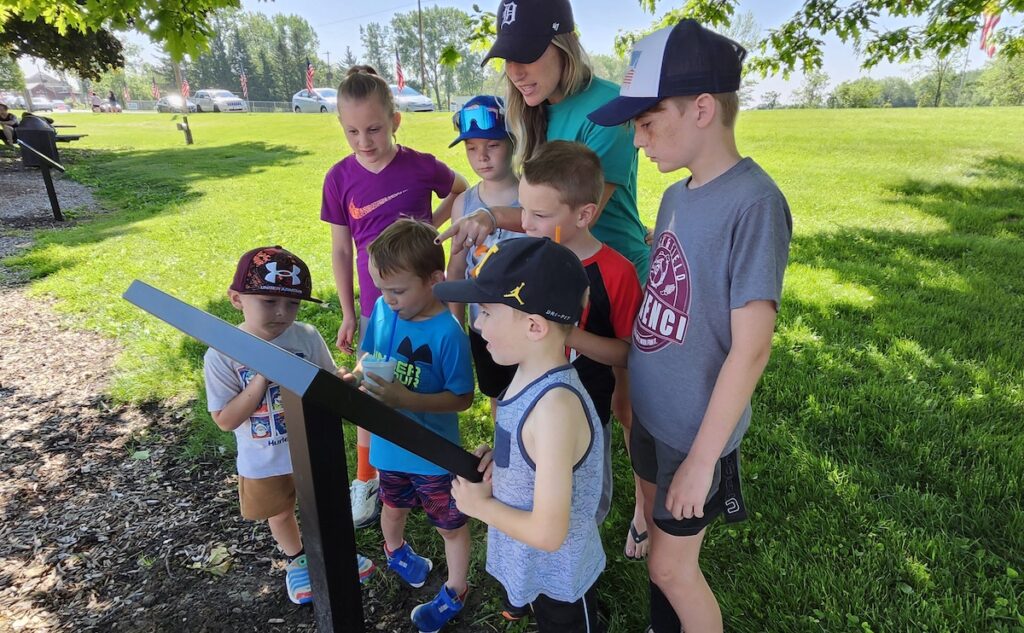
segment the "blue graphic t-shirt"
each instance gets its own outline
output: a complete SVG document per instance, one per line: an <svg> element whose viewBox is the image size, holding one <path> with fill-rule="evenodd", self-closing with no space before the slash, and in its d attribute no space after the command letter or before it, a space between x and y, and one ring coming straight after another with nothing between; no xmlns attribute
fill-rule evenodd
<svg viewBox="0 0 1024 633"><path fill-rule="evenodd" d="M360 345L362 351L382 360L386 355L398 361L394 378L410 390L420 393L437 393L449 391L457 395L471 394L475 388L468 337L452 314L446 310L425 321L408 321L399 318L381 298L375 303ZM373 434L370 446L370 463L381 470L423 475L441 475L448 471ZM402 413L414 419L427 428L453 442L461 445L457 413L427 413L402 410Z"/></svg>

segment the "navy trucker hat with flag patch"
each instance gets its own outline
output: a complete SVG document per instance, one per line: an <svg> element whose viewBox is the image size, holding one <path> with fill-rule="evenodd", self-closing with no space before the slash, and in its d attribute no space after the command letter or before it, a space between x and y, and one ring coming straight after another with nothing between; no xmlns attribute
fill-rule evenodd
<svg viewBox="0 0 1024 633"><path fill-rule="evenodd" d="M550 321L566 324L577 323L582 316L584 299L589 287L589 279L580 260L571 250L546 238L523 237L499 241L487 251L468 279L438 283L432 288L436 297L446 302L503 304L525 313L539 315Z"/></svg>
<svg viewBox="0 0 1024 633"><path fill-rule="evenodd" d="M736 92L740 86L743 62L747 52L740 44L703 26L691 19L686 19L671 27L665 27L638 41L632 49L627 70L623 78L619 96L587 116L596 124L609 127L619 125L640 115L667 97Z"/></svg>
<svg viewBox="0 0 1024 633"><path fill-rule="evenodd" d="M244 294L282 296L319 303L323 303L311 296L312 283L308 266L298 257L279 246L264 246L249 251L242 256L238 263L234 277L229 289Z"/></svg>
<svg viewBox="0 0 1024 633"><path fill-rule="evenodd" d="M498 58L524 64L532 63L542 56L556 34L572 33L575 28L572 10L569 0L501 0L496 16L497 38L480 65L484 66L491 58Z"/></svg>

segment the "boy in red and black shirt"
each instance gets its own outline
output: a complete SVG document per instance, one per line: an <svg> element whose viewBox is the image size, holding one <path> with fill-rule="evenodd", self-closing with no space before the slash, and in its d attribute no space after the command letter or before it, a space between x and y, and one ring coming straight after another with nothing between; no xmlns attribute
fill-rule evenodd
<svg viewBox="0 0 1024 633"><path fill-rule="evenodd" d="M642 296L635 269L629 260L594 237L588 228L595 222L604 187L600 158L583 144L554 140L544 145L533 158L525 162L519 189L523 230L529 236L550 238L573 251L583 264L590 280L589 299L583 317L567 338L568 355L600 416L605 436L605 481L597 516L600 523L607 516L611 499L611 458L608 426L615 383L613 367L626 367L633 325ZM624 427L628 446L629 429Z"/></svg>

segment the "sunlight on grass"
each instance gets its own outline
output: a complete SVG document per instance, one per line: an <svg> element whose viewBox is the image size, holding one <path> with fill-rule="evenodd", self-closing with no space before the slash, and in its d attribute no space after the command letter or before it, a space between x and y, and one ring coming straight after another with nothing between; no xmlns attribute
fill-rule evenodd
<svg viewBox="0 0 1024 633"><path fill-rule="evenodd" d="M817 305L826 313L832 305L842 304L867 309L871 307L874 297L868 288L854 283L842 281L834 270L812 268L794 262L786 269L786 293L791 295L810 305Z"/></svg>
<svg viewBox="0 0 1024 633"><path fill-rule="evenodd" d="M744 492L753 520L710 529L701 560L721 603L728 631L1024 631L1024 507L1024 282L1020 262L1024 262L1024 146L1013 130L1024 130L1024 108L982 109L743 112L737 130L740 150L754 157L780 184L793 210L794 236L771 362L755 396L753 424L744 444ZM133 279L141 279L233 323L241 318L224 297L240 253L260 244L280 243L308 261L322 306L305 306L299 315L333 341L340 317L330 269L328 228L319 220L321 183L326 170L347 153L336 118L295 114L191 117L197 145L185 147L170 115L59 115L89 136L68 153L71 177L94 186L109 213L65 231L40 234L35 249L7 263L26 268L34 278L29 292L57 297L57 307L82 326L115 337L124 347L112 390L117 399L134 402L165 400L191 408L195 419L186 450L194 455L233 448L231 435L219 432L206 415L201 373L203 348L118 298ZM633 508L619 493L602 533L610 565L599 587L614 631L641 631L647 593L644 565L625 561L620 553ZM447 148L453 134L447 113L404 115L399 142L435 155L474 181L461 147ZM472 582L485 597L479 626L500 628L496 587L483 570L483 528L475 523ZM639 195L641 218L652 226L663 190L685 174L662 174L641 155ZM479 396L460 420L466 446L489 441L492 431L487 400ZM410 524L409 538L424 555L443 556L434 532L417 517ZM619 428L614 428L616 490L630 490L632 480ZM380 533L365 529L358 534L360 548L377 552ZM384 594L401 588L382 584Z"/></svg>

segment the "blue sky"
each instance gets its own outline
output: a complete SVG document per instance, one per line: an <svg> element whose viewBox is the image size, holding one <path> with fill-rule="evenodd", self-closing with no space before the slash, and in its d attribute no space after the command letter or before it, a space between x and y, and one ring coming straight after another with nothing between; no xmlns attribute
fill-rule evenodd
<svg viewBox="0 0 1024 633"><path fill-rule="evenodd" d="M358 28L372 22L388 23L395 13L416 10L416 0L379 0L353 9L353 1L325 2L321 0L242 0L244 10L268 13L291 13L300 15L313 25L319 36L321 53L325 57L329 51L332 61L339 60L349 45L358 57L362 51ZM637 0L574 0L574 14L585 48L592 53L612 53L614 37L618 32L641 28L651 23L655 17L642 11ZM826 40L823 70L829 75L831 85L862 76L883 77L893 75L911 78L915 75L915 65L880 65L869 72L859 69L860 61L852 47L832 38ZM794 13L802 4L801 0L778 0L771 2L744 0L739 3L738 12L751 11L762 29L773 28ZM756 96L771 89L780 92L784 102L803 79L799 72L786 81L781 77L771 77L760 80L755 90ZM496 0L423 0L423 6L454 6L471 13L474 2L486 10L495 10L499 4ZM969 68L980 68L988 58L977 48L976 39L969 53ZM143 37L133 34L126 39L143 47L146 56L150 58L157 49ZM680 6L683 0L666 0L659 3L659 8ZM1017 24L1021 21L1003 16L1003 24ZM26 69L34 73L34 65L22 63ZM894 20L888 27L898 24Z"/></svg>

